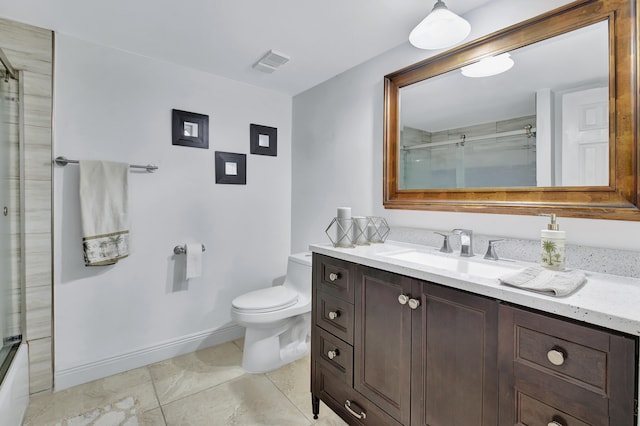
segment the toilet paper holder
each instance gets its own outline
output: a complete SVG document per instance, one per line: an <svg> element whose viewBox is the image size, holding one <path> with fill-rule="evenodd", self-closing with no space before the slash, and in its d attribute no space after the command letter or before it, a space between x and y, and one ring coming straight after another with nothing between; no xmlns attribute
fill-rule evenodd
<svg viewBox="0 0 640 426"><path fill-rule="evenodd" d="M181 245L176 245L173 250L174 254L178 255L185 254L187 253L186 245L180 246ZM205 252L206 248L205 248L204 244L201 244L202 248L202 252Z"/></svg>

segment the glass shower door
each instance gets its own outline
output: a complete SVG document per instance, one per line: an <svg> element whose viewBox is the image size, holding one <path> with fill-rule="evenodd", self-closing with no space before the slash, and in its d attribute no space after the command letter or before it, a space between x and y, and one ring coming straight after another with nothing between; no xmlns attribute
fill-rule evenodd
<svg viewBox="0 0 640 426"><path fill-rule="evenodd" d="M18 120L17 95L15 91L18 87L16 81L2 77L0 81L0 340L0 365L3 364L11 348L19 339L12 338L20 333L13 324L19 317L19 306L12 306L12 300L19 298L19 284L16 277L17 247L13 247L17 244L18 221L16 217L19 212L15 202L17 195L12 189L17 188L18 182L17 170L12 164L13 160L17 166L17 153L18 149L17 138Z"/></svg>

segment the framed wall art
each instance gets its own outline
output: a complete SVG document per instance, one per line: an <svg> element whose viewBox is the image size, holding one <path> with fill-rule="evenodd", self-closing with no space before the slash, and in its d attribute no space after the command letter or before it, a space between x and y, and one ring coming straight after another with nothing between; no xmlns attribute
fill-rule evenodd
<svg viewBox="0 0 640 426"><path fill-rule="evenodd" d="M243 154L215 151L215 166L216 184L237 184L246 185L246 154Z"/></svg>
<svg viewBox="0 0 640 426"><path fill-rule="evenodd" d="M277 128L254 124L250 124L250 152L254 154L272 156L277 156Z"/></svg>
<svg viewBox="0 0 640 426"><path fill-rule="evenodd" d="M172 111L172 145L176 145L199 148L208 149L209 145L208 137L209 133L209 127L208 123L209 117L206 115L174 109Z"/></svg>

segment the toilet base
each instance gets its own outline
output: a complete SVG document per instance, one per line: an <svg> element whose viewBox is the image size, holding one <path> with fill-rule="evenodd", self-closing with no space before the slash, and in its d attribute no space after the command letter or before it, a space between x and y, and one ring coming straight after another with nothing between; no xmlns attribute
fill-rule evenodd
<svg viewBox="0 0 640 426"><path fill-rule="evenodd" d="M246 371L253 373L262 373L273 370L303 357L309 353L310 347L310 313L291 318L282 323L276 324L270 328L256 328L248 327L245 333L242 366Z"/></svg>

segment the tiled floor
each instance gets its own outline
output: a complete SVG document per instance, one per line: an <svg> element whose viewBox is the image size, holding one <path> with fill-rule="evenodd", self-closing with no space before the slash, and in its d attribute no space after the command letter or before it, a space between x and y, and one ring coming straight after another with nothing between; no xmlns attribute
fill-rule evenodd
<svg viewBox="0 0 640 426"><path fill-rule="evenodd" d="M321 404L319 420L313 420L310 399L310 360L308 356L272 372L261 374L246 373L241 367L242 340L223 344L57 392L32 397L23 425L36 426L57 425L62 419L74 417L86 412L133 396L136 400L145 425L231 425L240 426L275 425L279 426L346 425L341 419L325 406Z"/></svg>

